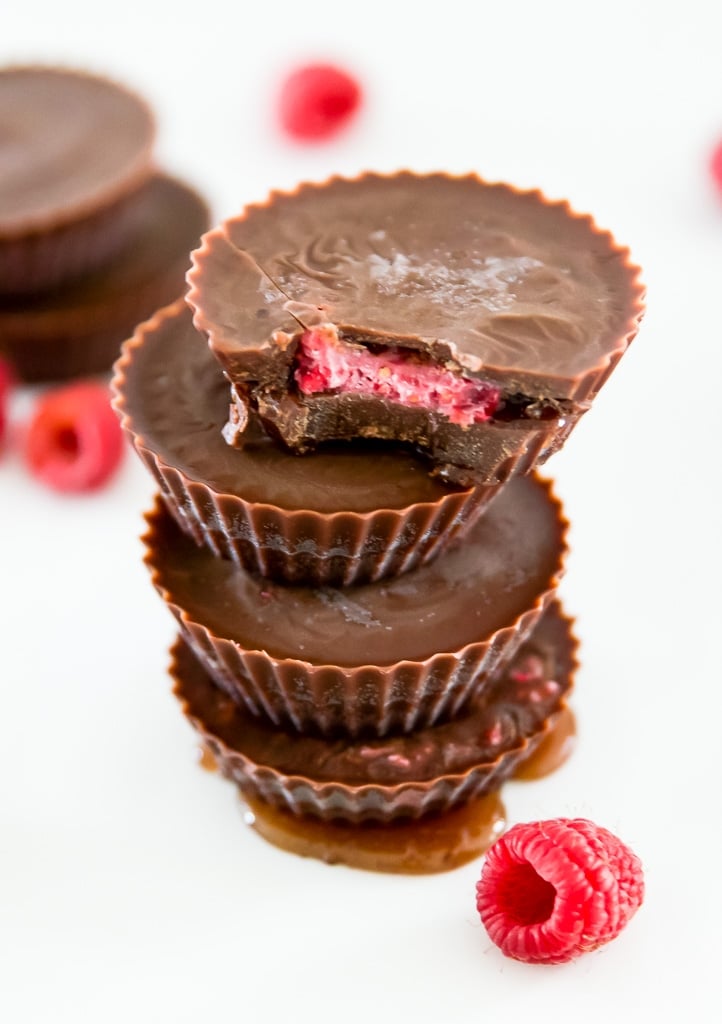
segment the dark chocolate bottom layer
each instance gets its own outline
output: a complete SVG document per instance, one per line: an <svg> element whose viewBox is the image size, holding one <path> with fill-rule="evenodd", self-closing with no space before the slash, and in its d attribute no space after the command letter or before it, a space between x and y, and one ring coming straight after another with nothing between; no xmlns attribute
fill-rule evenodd
<svg viewBox="0 0 722 1024"><path fill-rule="evenodd" d="M367 439L374 439L411 444L432 463L432 472L445 480L462 486L497 485L516 475L526 474L562 447L568 436L586 410L586 406L577 406L546 419L514 419L507 421L491 421L464 426L453 423L444 416L422 408L390 402L382 398L357 394L325 394L305 396L289 391L280 392L255 390L250 404L269 432L291 450L298 453L310 452L323 443ZM232 390L232 403L227 436L234 442L234 424L247 422L246 401L237 388Z"/></svg>

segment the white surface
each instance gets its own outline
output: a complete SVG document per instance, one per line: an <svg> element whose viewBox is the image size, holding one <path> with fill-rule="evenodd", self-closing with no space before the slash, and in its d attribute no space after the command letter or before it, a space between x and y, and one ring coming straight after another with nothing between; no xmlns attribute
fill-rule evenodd
<svg viewBox="0 0 722 1024"><path fill-rule="evenodd" d="M646 863L647 903L617 942L564 968L534 968L507 961L490 945L473 908L478 862L441 877L399 878L332 868L278 852L245 827L233 789L196 767L196 742L170 696L164 669L175 626L147 581L136 537L153 488L131 457L114 485L94 498L56 498L31 481L15 454L0 460L3 739L0 748L0 1019L9 1024L51 1022L346 1021L536 1021L680 1019L718 1021L721 893L718 862L720 661L719 452L721 207L705 175L708 149L722 131L719 32L714 3L443 3L408 20L405 4L373 3L177 4L108 5L3 0L0 61L57 60L114 74L148 95L160 118L159 162L204 188L220 218L277 186L363 168L470 169L569 198L630 245L649 285L649 312L640 335L588 416L550 466L574 527L564 595L584 643L576 699L581 741L572 762L548 781L505 788L510 821L561 815L587 815L621 834ZM369 91L364 116L342 140L312 150L289 145L270 131L273 86L287 63L328 55L356 69Z"/></svg>

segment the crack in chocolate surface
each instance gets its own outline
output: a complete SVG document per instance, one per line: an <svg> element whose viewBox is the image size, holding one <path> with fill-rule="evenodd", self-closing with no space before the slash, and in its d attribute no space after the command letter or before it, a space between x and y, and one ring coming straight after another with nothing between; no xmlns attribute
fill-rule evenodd
<svg viewBox="0 0 722 1024"><path fill-rule="evenodd" d="M502 185L488 185L473 177L401 174L389 177L367 175L355 181L334 179L322 186L302 186L295 194L275 194L269 204L251 207L213 234L191 274L191 300L198 312L198 324L209 331L212 347L232 378L243 369L244 354L256 359L278 334L293 333L290 318L308 328L327 322L359 340L378 340L428 349L436 360L452 359L463 370L505 380L510 388L540 398L585 398L602 386L613 354L617 359L636 330L642 292L626 254L587 217L573 215L564 203L548 203L537 193L521 193ZM252 253L247 273L227 273L224 246ZM268 298L268 316L258 319L256 305L261 274L274 283L278 294Z"/></svg>

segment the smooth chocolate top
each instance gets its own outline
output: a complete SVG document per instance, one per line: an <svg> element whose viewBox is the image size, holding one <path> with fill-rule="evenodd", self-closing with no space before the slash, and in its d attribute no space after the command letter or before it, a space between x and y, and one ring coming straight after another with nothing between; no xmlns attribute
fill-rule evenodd
<svg viewBox="0 0 722 1024"><path fill-rule="evenodd" d="M90 213L120 197L138 184L150 173L155 127L150 110L139 98L108 80L77 72L51 68L23 67L0 70L0 234L13 235L56 226Z"/></svg>
<svg viewBox="0 0 722 1024"><path fill-rule="evenodd" d="M303 328L331 322L347 337L427 349L435 358L502 384L506 391L538 397L587 399L595 393L637 329L642 292L626 250L618 249L610 235L597 229L591 218L574 215L566 203L549 203L537 192L519 192L506 185L482 183L477 177L419 176L406 172L390 177L368 174L356 180L333 179L323 185L303 185L293 194L274 193L266 204L253 206L206 236L188 278L197 322L233 379L234 356L247 358L270 348L273 332L294 336Z"/></svg>
<svg viewBox="0 0 722 1024"><path fill-rule="evenodd" d="M470 768L489 764L539 731L548 717L559 711L572 685L576 646L569 623L555 601L548 609L529 638L489 690L452 721L416 731L408 735L358 740L332 740L286 732L252 715L215 686L188 648L181 641L174 646L172 672L176 680L175 692L184 703L186 712L233 751L237 750L255 762L287 775L354 785L373 783L392 786L410 781L427 781L445 774L460 774Z"/></svg>
<svg viewBox="0 0 722 1024"><path fill-rule="evenodd" d="M228 413L228 385L204 338L194 329L190 311L182 303L145 333L125 371L124 404L139 443L167 463L215 491L241 495L246 501L272 504L288 510L307 509L330 514L339 511L365 512L383 508L403 509L415 502L435 502L456 488L429 478L427 464L403 450L366 443L335 446L302 458L291 454L272 441L261 428L253 424L245 434L243 448L231 448L220 434Z"/></svg>
<svg viewBox="0 0 722 1024"><path fill-rule="evenodd" d="M217 557L184 535L160 503L149 517L146 560L165 599L218 637L233 641L248 651L264 651L273 657L295 659L317 665L358 666L386 666L406 659L419 661L443 652L457 652L469 644L487 641L497 630L511 626L558 583L564 549L565 522L547 484L531 476L510 481L460 543L437 556L433 562L390 580L339 589L282 585L253 575L228 560Z"/></svg>

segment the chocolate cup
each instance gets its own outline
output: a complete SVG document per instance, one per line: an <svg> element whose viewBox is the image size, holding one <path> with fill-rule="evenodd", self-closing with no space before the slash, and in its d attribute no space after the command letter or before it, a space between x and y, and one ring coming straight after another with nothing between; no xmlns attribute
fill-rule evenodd
<svg viewBox="0 0 722 1024"><path fill-rule="evenodd" d="M264 577L320 585L349 585L396 576L432 559L456 537L467 531L500 488L460 488L429 479L423 462L400 448L358 444L299 458L279 448L261 430L250 427L245 448L231 449L220 436L227 409L227 384L203 337L193 327L190 310L180 301L156 314L125 343L114 376L115 407L135 448L157 482L165 502L181 528L198 543Z"/></svg>
<svg viewBox="0 0 722 1024"><path fill-rule="evenodd" d="M85 275L110 263L132 236L137 218L137 209L143 209L148 182L144 182L130 193L101 211L69 225L27 235L19 239L0 239L0 301L20 298L30 306L46 292L66 285L71 286Z"/></svg>
<svg viewBox="0 0 722 1024"><path fill-rule="evenodd" d="M529 477L511 482L459 544L449 548L430 563L392 580L341 589L288 586L260 578L196 545L182 533L159 499L147 519L145 560L155 586L179 624L181 633L219 687L254 713L286 728L332 736L409 732L457 715L471 699L482 693L498 667L510 658L537 622L555 593L564 565L566 522L548 484Z"/></svg>
<svg viewBox="0 0 722 1024"><path fill-rule="evenodd" d="M589 217L573 213L568 204L468 176L368 173L352 180L336 177L286 193L277 192L210 231L192 257L188 297L196 321L233 386L229 438L241 437L246 410L256 411L270 432L293 450L303 452L324 441L371 437L414 443L426 452L436 473L463 485L501 482L532 469L561 447L637 333L643 310L643 289L628 253ZM481 381L500 390L501 404L485 422L461 425L437 411L383 397L383 380L374 380L374 394L358 392L359 382L306 394L297 383L299 338L318 329L333 340L334 362L343 363L337 346L369 347L382 355L405 353L407 360Z"/></svg>
<svg viewBox="0 0 722 1024"><path fill-rule="evenodd" d="M0 353L11 361L19 378L27 382L59 380L109 371L122 343L131 333L138 322L181 294L190 251L208 222L208 209L202 198L187 185L159 174L143 189L132 208L133 230L121 251L105 267L74 282L36 296L0 297Z"/></svg>
<svg viewBox="0 0 722 1024"><path fill-rule="evenodd" d="M109 80L78 71L48 67L13 67L0 70L0 119L9 135L10 147L0 169L0 295L26 294L54 287L84 273L106 261L118 252L133 230L133 207L139 200L139 192L151 176L155 121L147 103L127 89Z"/></svg>
<svg viewBox="0 0 722 1024"><path fill-rule="evenodd" d="M235 782L246 795L299 815L309 815L326 820L343 819L359 824L368 821L388 822L403 817L415 818L445 811L496 790L551 731L558 716L565 708L575 672L577 643L570 622L556 601L551 603L530 637L491 686L486 696L472 704L464 715L447 724L428 728L410 736L350 743L281 733L265 721L256 719L219 690L183 640L179 639L172 650L171 676L184 713L211 752L223 775Z"/></svg>

